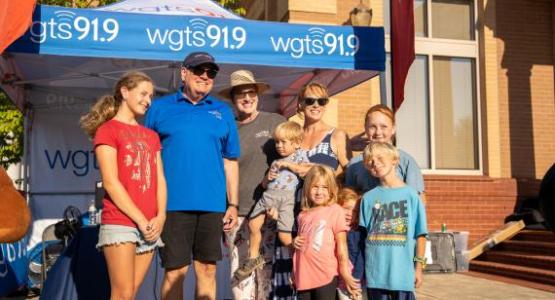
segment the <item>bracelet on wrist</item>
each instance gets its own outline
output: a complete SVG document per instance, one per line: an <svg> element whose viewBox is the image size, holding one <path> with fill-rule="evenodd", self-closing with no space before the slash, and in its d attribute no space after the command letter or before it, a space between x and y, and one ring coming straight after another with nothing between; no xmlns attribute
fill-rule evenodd
<svg viewBox="0 0 555 300"><path fill-rule="evenodd" d="M233 207L237 209L239 208L238 204L230 203L226 204L229 206L227 207Z"/></svg>
<svg viewBox="0 0 555 300"><path fill-rule="evenodd" d="M420 264L422 267L422 269L425 269L427 264L427 259L426 257L414 256L413 261Z"/></svg>

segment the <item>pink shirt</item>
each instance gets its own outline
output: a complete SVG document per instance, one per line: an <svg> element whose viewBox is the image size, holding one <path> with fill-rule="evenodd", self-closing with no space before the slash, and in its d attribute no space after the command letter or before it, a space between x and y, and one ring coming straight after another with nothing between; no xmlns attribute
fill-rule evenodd
<svg viewBox="0 0 555 300"><path fill-rule="evenodd" d="M350 229L346 223L344 211L337 203L329 206L313 208L307 211L301 212L298 217L298 235L305 238L303 249L295 250L293 258L293 265L295 284L297 290L306 290L320 287L330 283L334 277L338 275L338 261L335 251L336 247L335 234L339 232L345 232Z"/></svg>

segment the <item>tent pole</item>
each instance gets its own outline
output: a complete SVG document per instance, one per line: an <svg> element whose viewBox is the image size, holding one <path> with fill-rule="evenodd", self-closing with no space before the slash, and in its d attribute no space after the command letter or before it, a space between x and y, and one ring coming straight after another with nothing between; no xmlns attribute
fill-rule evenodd
<svg viewBox="0 0 555 300"><path fill-rule="evenodd" d="M30 125L31 120L30 119L31 109L25 106L24 111L24 140L23 145L24 145L22 162L23 174L23 178L22 187L25 193L27 204L29 204L30 200L29 177L29 170L30 166L29 161L30 141L29 143L30 130L31 126Z"/></svg>
<svg viewBox="0 0 555 300"><path fill-rule="evenodd" d="M380 87L380 104L387 106L387 96L386 77L386 73L383 71L379 73Z"/></svg>

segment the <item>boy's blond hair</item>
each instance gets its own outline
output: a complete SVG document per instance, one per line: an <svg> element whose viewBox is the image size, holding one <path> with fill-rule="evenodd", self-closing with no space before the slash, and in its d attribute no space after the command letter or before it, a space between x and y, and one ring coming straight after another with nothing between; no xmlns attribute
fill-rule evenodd
<svg viewBox="0 0 555 300"><path fill-rule="evenodd" d="M305 176L305 180L303 188L303 192L301 204L301 208L303 211L309 209L313 207L313 203L309 199L310 191L312 187L319 179L323 179L328 187L328 191L329 197L328 202L324 204L327 206L337 203L338 187L336 182L335 175L334 171L329 167L317 164L312 167Z"/></svg>
<svg viewBox="0 0 555 300"><path fill-rule="evenodd" d="M381 142L372 142L364 148L363 157L363 161L365 165L369 165L374 155L381 153L386 155L393 159L394 161L398 162L400 156L399 152L395 146L389 143Z"/></svg>
<svg viewBox="0 0 555 300"><path fill-rule="evenodd" d="M287 121L280 124L275 128L274 133L274 139L288 140L299 144L302 143L303 137L304 135L302 127L298 123L291 121Z"/></svg>

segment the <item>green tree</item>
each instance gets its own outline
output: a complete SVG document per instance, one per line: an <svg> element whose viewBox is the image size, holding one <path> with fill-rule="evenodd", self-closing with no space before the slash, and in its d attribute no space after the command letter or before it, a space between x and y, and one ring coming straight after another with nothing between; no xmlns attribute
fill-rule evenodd
<svg viewBox="0 0 555 300"><path fill-rule="evenodd" d="M233 11L235 13L242 16L246 15L246 9L241 5L240 0L218 0L219 4L224 7L228 9Z"/></svg>
<svg viewBox="0 0 555 300"><path fill-rule="evenodd" d="M59 6L69 7L82 8L94 7L98 6L102 6L113 3L117 2L117 0L37 0L38 4L54 5Z"/></svg>
<svg viewBox="0 0 555 300"><path fill-rule="evenodd" d="M11 164L19 162L23 153L23 115L13 104L4 93L0 93L0 165L6 169Z"/></svg>

